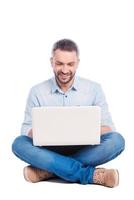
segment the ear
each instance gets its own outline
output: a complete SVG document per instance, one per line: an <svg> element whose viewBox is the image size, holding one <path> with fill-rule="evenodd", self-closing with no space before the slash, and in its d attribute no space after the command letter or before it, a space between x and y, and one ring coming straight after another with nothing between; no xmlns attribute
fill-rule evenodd
<svg viewBox="0 0 134 200"><path fill-rule="evenodd" d="M53 68L53 57L51 57L50 60L51 65Z"/></svg>
<svg viewBox="0 0 134 200"><path fill-rule="evenodd" d="M76 69L77 69L79 65L80 59L77 60L77 65Z"/></svg>

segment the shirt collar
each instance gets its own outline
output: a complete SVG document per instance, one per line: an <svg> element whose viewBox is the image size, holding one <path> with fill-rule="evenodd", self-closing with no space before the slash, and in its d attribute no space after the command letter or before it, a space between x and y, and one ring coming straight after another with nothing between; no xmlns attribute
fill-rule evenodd
<svg viewBox="0 0 134 200"><path fill-rule="evenodd" d="M56 79L55 81L55 77L54 77L50 80L52 81L51 92L53 93L60 92L61 93L62 92L58 85L57 84ZM70 87L68 91L71 90L77 91L78 89L78 79L79 78L75 77L73 84L71 87L71 89Z"/></svg>

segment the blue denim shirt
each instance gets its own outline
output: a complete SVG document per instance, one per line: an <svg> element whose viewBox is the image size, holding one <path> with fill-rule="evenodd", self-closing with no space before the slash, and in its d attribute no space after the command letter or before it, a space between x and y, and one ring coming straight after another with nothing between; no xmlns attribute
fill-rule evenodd
<svg viewBox="0 0 134 200"><path fill-rule="evenodd" d="M24 122L22 123L21 132L22 135L27 135L29 130L32 128L32 120L31 111L33 107L48 106L90 106L97 105L101 107L101 125L103 125L110 126L114 131L115 129L114 124L113 124L111 116L108 110L108 105L106 101L105 96L101 87L98 83L79 77L75 77L74 83L71 87L67 92L63 92L58 86L56 82L54 77L52 78L32 87L29 94L27 101L25 112Z"/></svg>

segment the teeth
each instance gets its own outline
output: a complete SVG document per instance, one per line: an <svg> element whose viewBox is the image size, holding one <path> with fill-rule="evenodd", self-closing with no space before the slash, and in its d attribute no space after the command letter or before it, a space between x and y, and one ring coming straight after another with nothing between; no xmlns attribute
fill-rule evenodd
<svg viewBox="0 0 134 200"><path fill-rule="evenodd" d="M61 75L61 77L65 77L65 78L69 76L65 75Z"/></svg>

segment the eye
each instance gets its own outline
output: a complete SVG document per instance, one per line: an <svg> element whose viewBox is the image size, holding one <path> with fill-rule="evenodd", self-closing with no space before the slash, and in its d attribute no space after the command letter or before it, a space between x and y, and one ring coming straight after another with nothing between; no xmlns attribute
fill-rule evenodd
<svg viewBox="0 0 134 200"><path fill-rule="evenodd" d="M69 63L68 62L68 66L72 67L72 65L73 67L75 63L73 62Z"/></svg>
<svg viewBox="0 0 134 200"><path fill-rule="evenodd" d="M60 66L64 65L62 63L58 62L56 62L56 65Z"/></svg>

